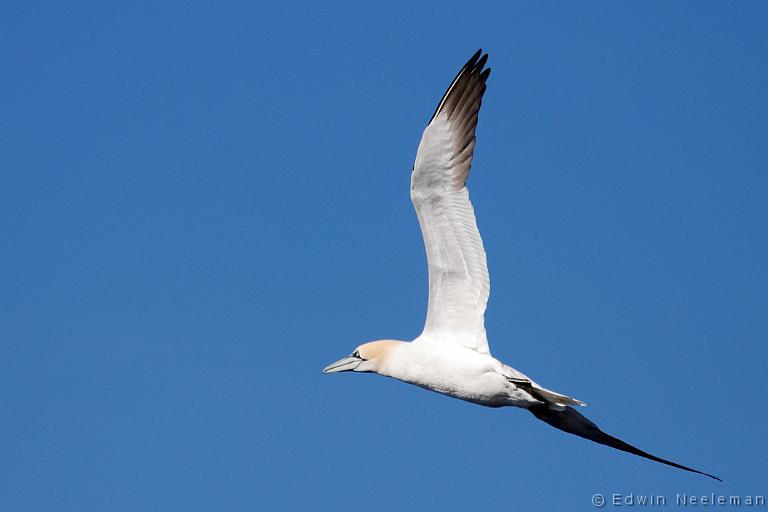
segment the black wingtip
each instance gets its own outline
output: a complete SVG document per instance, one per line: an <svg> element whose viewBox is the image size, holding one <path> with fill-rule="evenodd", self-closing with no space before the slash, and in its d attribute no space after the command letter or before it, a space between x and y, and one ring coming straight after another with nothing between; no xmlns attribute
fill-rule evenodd
<svg viewBox="0 0 768 512"><path fill-rule="evenodd" d="M457 74L456 78L462 75L465 71L469 71L471 73L481 70L485 65L488 59L488 54L482 54L483 50L479 49L464 65Z"/></svg>
<svg viewBox="0 0 768 512"><path fill-rule="evenodd" d="M484 54L479 60L473 67L473 72L476 68L476 70L480 70L484 67L487 62L488 58L488 54Z"/></svg>
<svg viewBox="0 0 768 512"><path fill-rule="evenodd" d="M563 410L552 410L546 403L529 408L530 412L539 419L560 430L618 450L623 451L683 470L703 475L721 482L724 481L717 476L658 457L643 451L627 443L604 432L595 424L571 407L567 407Z"/></svg>
<svg viewBox="0 0 768 512"><path fill-rule="evenodd" d="M488 58L488 54L483 54L482 48L477 50L473 56L464 64L453 80L441 99L430 119L428 125L436 117L447 97L461 76L468 71L470 74L475 73L479 73L479 77L482 82L485 82L490 74L490 68L483 70L483 68L487 62Z"/></svg>

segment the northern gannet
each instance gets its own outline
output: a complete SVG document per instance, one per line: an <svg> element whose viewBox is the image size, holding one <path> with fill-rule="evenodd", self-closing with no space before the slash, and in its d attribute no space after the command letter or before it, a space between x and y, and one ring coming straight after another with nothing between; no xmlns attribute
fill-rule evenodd
<svg viewBox="0 0 768 512"><path fill-rule="evenodd" d="M427 253L429 276L428 312L423 332L414 341L382 340L361 344L348 356L326 367L323 372L372 372L466 401L489 407L513 406L527 409L537 418L556 428L601 444L658 462L720 480L716 476L654 456L607 434L572 407L587 405L581 401L545 388L517 370L491 356L484 326L484 316L490 288L485 252L466 185L473 155L478 114L491 68L485 68L488 56L479 49L461 69L443 96L422 135L411 177L410 195L418 217Z"/></svg>

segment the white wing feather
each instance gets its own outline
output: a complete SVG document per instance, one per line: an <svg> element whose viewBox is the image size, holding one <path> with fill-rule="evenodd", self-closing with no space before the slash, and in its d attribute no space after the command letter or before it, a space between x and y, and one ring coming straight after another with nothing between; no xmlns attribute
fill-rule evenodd
<svg viewBox="0 0 768 512"><path fill-rule="evenodd" d="M485 354L489 353L484 324L484 315L489 294L490 284L483 244L477 226L466 183L474 148L477 117L490 69L482 70L487 58L478 51L462 69L446 92L421 139L411 179L411 198L417 213L426 249L429 271L429 300L427 318L423 333L416 341L426 338L467 347Z"/></svg>

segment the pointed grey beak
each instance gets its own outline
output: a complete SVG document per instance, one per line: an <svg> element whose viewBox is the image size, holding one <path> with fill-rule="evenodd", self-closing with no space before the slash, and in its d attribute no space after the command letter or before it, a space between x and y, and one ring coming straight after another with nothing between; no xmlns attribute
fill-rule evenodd
<svg viewBox="0 0 768 512"><path fill-rule="evenodd" d="M354 370L362 361L362 359L353 356L349 356L340 360L329 365L323 369L323 373L331 373L347 371Z"/></svg>

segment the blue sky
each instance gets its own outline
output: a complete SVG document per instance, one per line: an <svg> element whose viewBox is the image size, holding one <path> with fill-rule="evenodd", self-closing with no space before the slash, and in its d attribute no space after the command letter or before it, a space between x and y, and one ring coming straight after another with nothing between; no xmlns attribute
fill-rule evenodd
<svg viewBox="0 0 768 512"><path fill-rule="evenodd" d="M0 140L0 402L3 408L0 507L4 510L545 510L588 509L594 493L766 495L765 376L768 369L768 205L768 63L768 4L761 2L530 2L384 3L7 2L0 17ZM413 339L421 330L426 309L426 264L418 225L408 197L409 174L421 132L456 70L480 46L489 52L492 71L482 110L470 189L488 254L492 289L486 324L493 354L549 387L589 402L586 414L607 431L653 453L720 475L724 484L620 453L556 431L520 409L484 409L372 375L322 375L319 370L365 341L381 338Z"/></svg>

